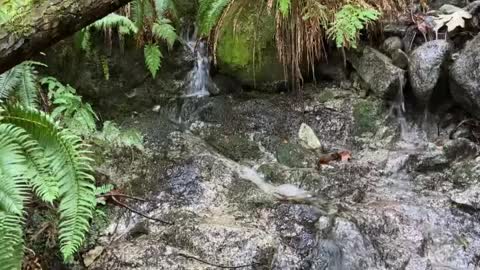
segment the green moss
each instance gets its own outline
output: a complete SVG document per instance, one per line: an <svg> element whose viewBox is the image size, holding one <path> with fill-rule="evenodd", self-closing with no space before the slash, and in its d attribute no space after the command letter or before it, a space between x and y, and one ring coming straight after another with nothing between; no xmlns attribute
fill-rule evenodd
<svg viewBox="0 0 480 270"><path fill-rule="evenodd" d="M218 64L222 73L229 74L237 78L245 84L253 85L257 83L261 84L270 82L283 80L283 69L276 56L275 39L275 19L273 15L268 13L267 9L263 1L249 1L241 0L234 3L225 17L223 23L219 36L217 52Z"/></svg>
<svg viewBox="0 0 480 270"><path fill-rule="evenodd" d="M355 126L354 131L356 135L361 135L368 132L374 133L378 128L378 121L380 117L380 110L381 106L378 101L366 99L361 99L356 102L353 107L353 114Z"/></svg>

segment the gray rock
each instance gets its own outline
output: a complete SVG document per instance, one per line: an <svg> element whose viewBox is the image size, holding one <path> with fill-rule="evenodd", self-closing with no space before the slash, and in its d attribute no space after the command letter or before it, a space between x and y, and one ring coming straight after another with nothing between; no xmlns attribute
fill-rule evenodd
<svg viewBox="0 0 480 270"><path fill-rule="evenodd" d="M480 185L476 184L472 186L470 186L466 189L465 190L452 192L451 196L451 200L456 203L458 204L465 205L469 206L477 210L480 210Z"/></svg>
<svg viewBox="0 0 480 270"><path fill-rule="evenodd" d="M480 49L480 33L474 39L468 42L458 57L450 67L450 90L451 94L457 103L476 117L480 117Z"/></svg>
<svg viewBox="0 0 480 270"><path fill-rule="evenodd" d="M396 66L402 69L407 69L409 65L409 58L407 54L401 50L399 49L395 50L397 51L392 52L391 56L392 58L392 63Z"/></svg>
<svg viewBox="0 0 480 270"><path fill-rule="evenodd" d="M386 56L377 50L367 46L360 53L356 52L349 55L349 60L359 75L368 85L373 94L379 97L390 99L395 97L400 88L404 86L405 78L405 71L399 68L392 63L391 59Z"/></svg>
<svg viewBox="0 0 480 270"><path fill-rule="evenodd" d="M299 131L298 136L303 146L307 148L308 149L316 149L321 148L321 144L315 133L312 128L304 123L301 124Z"/></svg>
<svg viewBox="0 0 480 270"><path fill-rule="evenodd" d="M445 40L433 40L425 43L413 51L410 56L409 75L410 81L414 95L421 103L426 104L430 99L433 91L441 75L442 67L446 60L451 49L451 45Z"/></svg>
<svg viewBox="0 0 480 270"><path fill-rule="evenodd" d="M387 54L391 57L393 52L398 51L396 50L401 50L403 49L403 45L402 40L400 37L396 36L392 36L392 37L387 38L383 43L381 48L383 52Z"/></svg>
<svg viewBox="0 0 480 270"><path fill-rule="evenodd" d="M467 5L469 1L467 0L433 0L429 2L429 7L433 9L438 9L444 5L447 4L456 6L461 8Z"/></svg>
<svg viewBox="0 0 480 270"><path fill-rule="evenodd" d="M451 161L456 161L469 159L477 156L479 152L479 148L478 145L467 139L463 138L459 138L454 140L449 141L444 145L443 150L447 159Z"/></svg>

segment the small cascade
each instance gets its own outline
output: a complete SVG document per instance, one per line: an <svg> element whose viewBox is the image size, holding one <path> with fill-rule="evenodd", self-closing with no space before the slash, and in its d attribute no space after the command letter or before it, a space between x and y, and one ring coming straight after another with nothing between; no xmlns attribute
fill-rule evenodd
<svg viewBox="0 0 480 270"><path fill-rule="evenodd" d="M194 51L196 56L195 67L190 73L188 77L190 84L186 94L187 97L203 97L209 95L208 89L210 81L210 77L209 72L210 67L208 51L207 44L203 41L199 41Z"/></svg>
<svg viewBox="0 0 480 270"><path fill-rule="evenodd" d="M188 84L184 97L202 97L209 96L208 88L211 81L209 72L210 68L210 63L208 51L208 47L205 41L196 39L197 32L195 28L191 29L187 29L182 36L184 46L192 53L194 54L195 60L193 69L189 73L186 79Z"/></svg>

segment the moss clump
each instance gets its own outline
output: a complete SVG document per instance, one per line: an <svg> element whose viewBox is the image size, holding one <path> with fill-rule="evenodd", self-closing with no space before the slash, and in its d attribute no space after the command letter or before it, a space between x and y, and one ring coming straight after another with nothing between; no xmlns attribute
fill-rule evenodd
<svg viewBox="0 0 480 270"><path fill-rule="evenodd" d="M361 99L356 102L353 107L354 127L354 131L355 135L361 135L365 133L375 133L378 128L378 121L380 117L381 108L381 104L377 101L368 99Z"/></svg>
<svg viewBox="0 0 480 270"><path fill-rule="evenodd" d="M218 65L222 73L229 74L235 77L245 84L253 86L257 84L279 81L283 80L283 69L276 56L275 41L275 19L272 13L270 15L264 1L251 1L241 0L234 3L224 18L223 24L220 30L217 51Z"/></svg>

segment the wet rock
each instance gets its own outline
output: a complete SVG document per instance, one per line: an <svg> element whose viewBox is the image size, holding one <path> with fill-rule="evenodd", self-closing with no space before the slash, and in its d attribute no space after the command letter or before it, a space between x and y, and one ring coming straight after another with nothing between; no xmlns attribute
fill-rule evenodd
<svg viewBox="0 0 480 270"><path fill-rule="evenodd" d="M461 191L456 191L452 192L451 197L450 197L453 202L460 205L465 205L471 207L476 210L480 210L480 187L479 183L474 185L470 186L466 189Z"/></svg>
<svg viewBox="0 0 480 270"><path fill-rule="evenodd" d="M303 146L308 149L317 149L321 148L321 144L315 133L310 126L309 126L304 123L301 124L299 131L298 136Z"/></svg>
<svg viewBox="0 0 480 270"><path fill-rule="evenodd" d="M391 56L392 60L392 63L396 66L402 69L407 69L409 65L409 59L407 54L401 50L397 49L397 50L393 52Z"/></svg>
<svg viewBox="0 0 480 270"><path fill-rule="evenodd" d="M451 45L445 40L434 40L425 43L413 51L410 56L409 75L411 86L416 99L425 105L429 101L433 91L441 75L442 67L446 60L451 49Z"/></svg>
<svg viewBox="0 0 480 270"><path fill-rule="evenodd" d="M480 74L477 69L480 65L480 52L478 49L480 46L480 34L467 43L456 60L453 63L450 68L450 77L451 79L450 92L457 103L476 117L480 117Z"/></svg>
<svg viewBox="0 0 480 270"><path fill-rule="evenodd" d="M297 168L308 167L313 167L313 164L315 164L315 156L306 149L299 145L291 143L284 143L277 146L276 157L278 162L292 168L297 167Z"/></svg>
<svg viewBox="0 0 480 270"><path fill-rule="evenodd" d="M394 98L400 88L404 86L405 80L405 71L394 65L388 57L375 49L367 46L358 53L351 53L349 56L349 60L361 78L368 84L369 88L373 93L375 95L382 98Z"/></svg>
<svg viewBox="0 0 480 270"><path fill-rule="evenodd" d="M459 7L461 8L465 6L468 2L469 1L461 0L434 0L430 2L429 3L429 7L433 9L438 9L444 5L447 4Z"/></svg>
<svg viewBox="0 0 480 270"><path fill-rule="evenodd" d="M260 158L261 154L257 144L244 136L240 135L224 136L212 135L205 140L216 149L220 153L230 158L235 161L238 161L246 159L254 160Z"/></svg>
<svg viewBox="0 0 480 270"><path fill-rule="evenodd" d="M396 36L392 36L392 37L387 38L383 43L381 48L383 52L390 56L391 57L394 52L398 50L402 50L403 49L403 45L402 40L400 37Z"/></svg>
<svg viewBox="0 0 480 270"><path fill-rule="evenodd" d="M460 139L450 140L444 145L443 150L447 159L451 161L457 161L469 159L477 156L480 150L478 145L467 139L463 138L458 138Z"/></svg>

